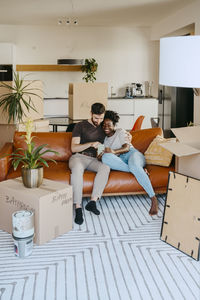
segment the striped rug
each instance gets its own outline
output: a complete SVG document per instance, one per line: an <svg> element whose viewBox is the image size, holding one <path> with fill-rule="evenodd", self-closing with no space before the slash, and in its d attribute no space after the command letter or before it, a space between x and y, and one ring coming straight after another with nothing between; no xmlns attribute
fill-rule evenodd
<svg viewBox="0 0 200 300"><path fill-rule="evenodd" d="M144 195L132 196L105 197L97 204L101 211L101 216L92 215L89 211L84 211L85 223L81 226L75 225L72 231L42 246L34 246L33 254L28 258L22 260L14 256L12 237L7 232L0 231L0 300L138 300L142 299L147 300L173 299L177 300L186 299L184 300L200 299L200 263L194 260L170 246L160 240L160 234L165 195L159 195L159 215L153 217L149 216L150 201L148 197ZM84 207L89 199L84 199Z"/></svg>

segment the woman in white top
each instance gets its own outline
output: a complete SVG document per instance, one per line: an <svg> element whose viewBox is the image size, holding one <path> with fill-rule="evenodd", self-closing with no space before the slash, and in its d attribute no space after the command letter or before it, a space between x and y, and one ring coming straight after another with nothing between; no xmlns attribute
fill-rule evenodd
<svg viewBox="0 0 200 300"><path fill-rule="evenodd" d="M127 142L127 136L126 131L120 128L115 128L116 123L119 121L119 116L116 112L112 111L106 111L102 127L104 131L106 136L104 142L105 147L104 152L100 155L103 163L108 165L111 169L121 171L127 172L131 172L136 178L138 182L144 189L147 193L151 199L151 207L149 213L150 215L154 215L158 213L158 204L156 196L149 178L147 174L144 169L145 163L145 159L144 155L132 146L132 144Z"/></svg>

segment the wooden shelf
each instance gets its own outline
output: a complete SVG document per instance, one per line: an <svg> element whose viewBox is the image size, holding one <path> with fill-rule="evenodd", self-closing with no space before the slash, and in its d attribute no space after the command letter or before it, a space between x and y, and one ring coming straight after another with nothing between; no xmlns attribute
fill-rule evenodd
<svg viewBox="0 0 200 300"><path fill-rule="evenodd" d="M58 71L62 71L64 72L69 71L74 72L81 71L81 65L16 65L16 71L36 71L41 72Z"/></svg>

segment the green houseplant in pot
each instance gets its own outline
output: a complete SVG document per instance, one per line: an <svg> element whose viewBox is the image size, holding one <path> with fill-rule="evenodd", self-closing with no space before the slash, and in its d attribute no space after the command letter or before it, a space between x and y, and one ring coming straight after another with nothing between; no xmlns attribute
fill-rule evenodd
<svg viewBox="0 0 200 300"><path fill-rule="evenodd" d="M85 63L81 68L82 72L85 72L86 73L82 79L86 81L87 82L94 82L96 79L96 73L98 66L98 64L94 58L88 58L90 59L85 59Z"/></svg>
<svg viewBox="0 0 200 300"><path fill-rule="evenodd" d="M42 100L41 96L35 93L35 91L41 91L40 89L36 88L31 88L31 84L35 81L28 82L28 83L23 79L26 77L20 78L20 77L18 72L14 72L14 76L12 84L9 84L5 82L0 82L0 88L4 88L6 92L4 94L0 95L0 107L2 107L4 113L7 113L8 117L8 123L12 122L15 123L19 123L23 121L23 117L26 117L26 113L25 111L29 112L31 110L37 111L34 106L34 104L31 98L33 96L39 97Z"/></svg>
<svg viewBox="0 0 200 300"><path fill-rule="evenodd" d="M40 145L36 147L34 141L33 143L34 136L32 136L33 122L30 120L28 120L25 125L26 127L26 135L22 136L22 138L24 137L26 145L26 149L20 148L16 149L16 151L9 156L11 156L12 164L15 171L21 163L22 167L21 166L22 175L23 185L29 188L38 187L42 184L43 178L43 166L48 167L48 163L43 156L49 152L59 155L59 153L51 149L47 148L47 144ZM56 163L56 161L52 159L48 159L48 161L52 161Z"/></svg>

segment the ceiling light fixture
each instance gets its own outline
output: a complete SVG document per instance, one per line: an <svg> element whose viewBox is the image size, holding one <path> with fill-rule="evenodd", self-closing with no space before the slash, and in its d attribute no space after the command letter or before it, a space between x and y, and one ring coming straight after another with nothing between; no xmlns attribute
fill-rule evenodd
<svg viewBox="0 0 200 300"><path fill-rule="evenodd" d="M78 25L78 21L77 18L74 17L74 9L73 0L71 0L71 1L72 17L61 17L59 18L57 23L59 24L57 25Z"/></svg>

